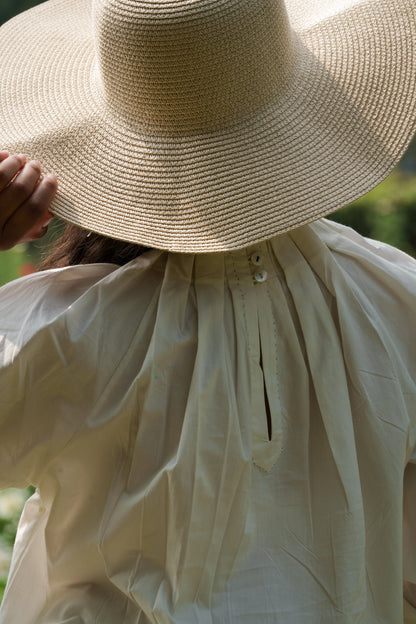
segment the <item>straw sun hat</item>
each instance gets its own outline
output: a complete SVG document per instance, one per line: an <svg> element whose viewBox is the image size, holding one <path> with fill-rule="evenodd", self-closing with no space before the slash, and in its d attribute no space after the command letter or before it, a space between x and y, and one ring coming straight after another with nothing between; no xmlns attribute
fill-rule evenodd
<svg viewBox="0 0 416 624"><path fill-rule="evenodd" d="M369 190L387 175L399 159L416 129L416 0L50 0L6 23L0 30L0 148L25 153L41 162L46 171L58 174L61 189L52 209L62 218L105 235L173 251L196 252L227 250L258 242L329 214Z"/></svg>

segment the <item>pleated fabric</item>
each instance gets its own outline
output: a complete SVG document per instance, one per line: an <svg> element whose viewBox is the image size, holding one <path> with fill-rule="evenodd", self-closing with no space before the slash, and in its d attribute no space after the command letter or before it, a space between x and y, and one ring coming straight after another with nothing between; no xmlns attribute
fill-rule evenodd
<svg viewBox="0 0 416 624"><path fill-rule="evenodd" d="M37 486L24 510L17 537L8 585L0 613L1 624L395 624L414 621L415 610L403 600L403 582L416 583L416 479L406 478L416 440L416 349L413 332L416 297L416 261L391 247L365 239L348 228L323 220L239 251L193 255L150 251L121 268L107 264L85 265L37 273L0 289L0 488Z"/></svg>

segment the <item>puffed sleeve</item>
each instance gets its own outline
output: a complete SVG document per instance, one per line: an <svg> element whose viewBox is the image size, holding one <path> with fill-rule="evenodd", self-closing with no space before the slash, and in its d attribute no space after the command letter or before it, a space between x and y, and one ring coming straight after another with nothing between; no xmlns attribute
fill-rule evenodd
<svg viewBox="0 0 416 624"><path fill-rule="evenodd" d="M392 458L392 464L403 466L403 572L404 624L416 624L416 573L416 343L414 332L416 309L416 261L393 247L360 237L356 232L325 220L317 224L316 228L320 229L338 264L350 277L349 289L351 294L362 293L360 300L372 328L376 329L379 338L378 344L373 341L372 348L368 350L367 359L370 364L378 359L378 365L382 371L384 362L390 362L392 374L381 378L389 391L372 396L372 401L377 401L381 396L384 403L391 405L390 411L394 418L392 422L399 423L406 437L405 454ZM345 305L344 319L351 313L351 306ZM337 296L337 305L340 306L341 298ZM361 353L360 362L364 362L365 358Z"/></svg>
<svg viewBox="0 0 416 624"><path fill-rule="evenodd" d="M360 349L362 343L354 342L354 348L360 359L360 367L365 360L370 365L377 359L381 372L384 362L389 362L397 393L387 393L387 401L395 395L396 403L391 409L395 411L396 424L400 415L401 426L407 430L407 442L406 461L409 461L412 451L416 446L416 341L414 337L414 328L416 312L416 260L397 249L386 244L361 237L357 232L335 223L321 220L314 227L332 251L332 256L341 271L335 271L332 267L333 290L337 305L340 321L344 327L352 327L351 318L356 312L358 303L360 316L366 320L369 335L373 336L372 346L364 354ZM353 343L354 335L348 334L349 341ZM338 281L334 280L334 274L338 274Z"/></svg>
<svg viewBox="0 0 416 624"><path fill-rule="evenodd" d="M48 462L71 438L78 428L82 410L65 408L83 396L82 389L86 381L82 359L75 357L74 334L78 330L71 327L71 309L75 302L79 302L92 287L116 268L108 263L65 268L38 273L15 281L0 288L0 489L11 487L25 487L30 484L36 484Z"/></svg>

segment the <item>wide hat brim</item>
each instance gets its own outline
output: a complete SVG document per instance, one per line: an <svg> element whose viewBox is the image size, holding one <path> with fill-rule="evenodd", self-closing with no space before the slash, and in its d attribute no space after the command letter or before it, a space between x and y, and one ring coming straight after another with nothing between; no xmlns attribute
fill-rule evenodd
<svg viewBox="0 0 416 624"><path fill-rule="evenodd" d="M38 159L46 172L55 172L59 179L59 192L51 210L57 215L70 222L111 237L171 251L199 253L243 248L323 217L363 195L386 177L400 158L416 130L416 3L412 0L309 0L307 9L304 2L292 0L286 3L297 43L296 66L290 83L266 106L242 122L208 132L170 137L137 129L107 107L97 86L97 66L91 26L91 3L84 0L51 0L12 19L0 29L0 148Z"/></svg>

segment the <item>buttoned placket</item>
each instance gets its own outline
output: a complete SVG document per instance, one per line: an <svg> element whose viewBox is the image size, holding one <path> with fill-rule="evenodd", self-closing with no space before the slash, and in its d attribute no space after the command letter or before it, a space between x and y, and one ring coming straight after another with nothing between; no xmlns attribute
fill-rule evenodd
<svg viewBox="0 0 416 624"><path fill-rule="evenodd" d="M228 259L232 266L235 278L238 282L239 298L246 334L249 378L251 402L252 456L253 462L264 471L270 471L280 455L282 444L282 431L283 411L280 400L279 346L278 319L274 318L272 299L280 292L278 285L280 278L275 261L272 257L266 242L249 249L230 253Z"/></svg>

